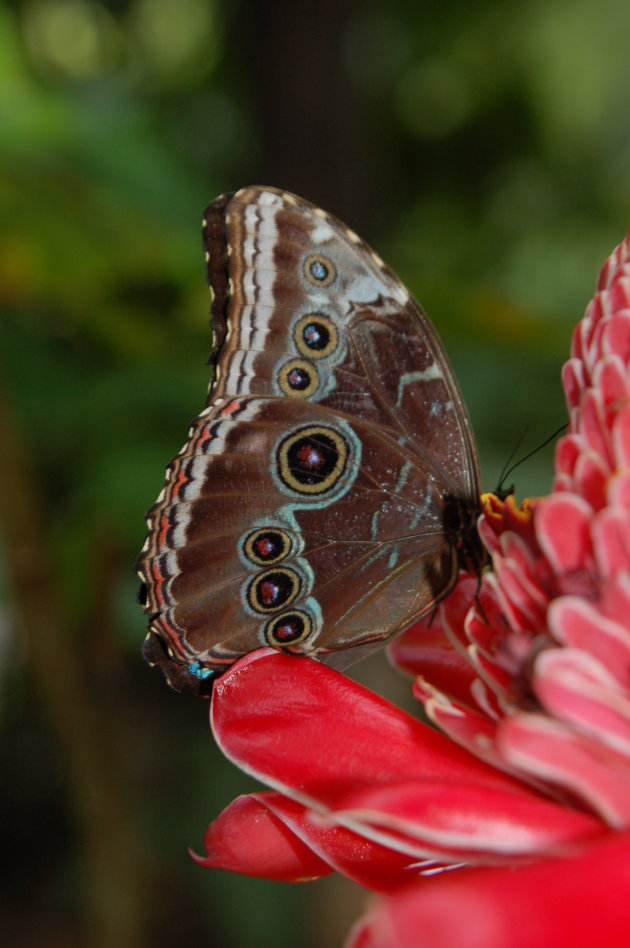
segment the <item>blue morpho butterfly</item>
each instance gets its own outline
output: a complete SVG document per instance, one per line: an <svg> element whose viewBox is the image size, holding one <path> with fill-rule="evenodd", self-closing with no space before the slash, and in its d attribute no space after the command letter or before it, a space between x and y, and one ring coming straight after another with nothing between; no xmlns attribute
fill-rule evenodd
<svg viewBox="0 0 630 948"><path fill-rule="evenodd" d="M434 607L452 588L462 563L479 570L483 557L475 524L479 511L479 474L476 447L464 402L439 338L420 306L381 259L344 224L301 198L269 187L249 187L216 199L206 211L202 230L211 289L215 371L206 407L191 426L187 443L168 466L165 486L147 516L148 536L136 566L142 581L141 600L150 619L144 658L161 668L173 688L209 694L213 679L243 655L264 645L343 667L390 639Z"/></svg>

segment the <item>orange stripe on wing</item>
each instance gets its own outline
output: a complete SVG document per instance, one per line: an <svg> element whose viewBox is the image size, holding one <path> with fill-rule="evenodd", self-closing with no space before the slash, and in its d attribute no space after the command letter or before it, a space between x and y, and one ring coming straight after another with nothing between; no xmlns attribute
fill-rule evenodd
<svg viewBox="0 0 630 948"><path fill-rule="evenodd" d="M152 625L152 629L158 626L162 634L168 641L171 647L187 660L190 656L183 646L180 634L174 629L167 624L163 616L160 616Z"/></svg>
<svg viewBox="0 0 630 948"><path fill-rule="evenodd" d="M151 565L151 572L154 583L153 589L157 602L162 607L166 606L162 592L162 587L166 578L161 573L155 561L153 561Z"/></svg>
<svg viewBox="0 0 630 948"><path fill-rule="evenodd" d="M180 491L190 480L182 467L180 467L175 481L172 488L171 498L175 498L179 495Z"/></svg>
<svg viewBox="0 0 630 948"><path fill-rule="evenodd" d="M240 407L241 403L238 399L232 399L221 411L221 415L228 416L232 414L237 411Z"/></svg>
<svg viewBox="0 0 630 948"><path fill-rule="evenodd" d="M158 544L158 550L162 550L166 541L166 535L170 527L170 524L167 512L163 512L160 522L160 527L157 538Z"/></svg>
<svg viewBox="0 0 630 948"><path fill-rule="evenodd" d="M202 448L205 443L213 439L214 436L211 430L211 425L204 425L200 433L194 443L193 449L193 453L195 453Z"/></svg>

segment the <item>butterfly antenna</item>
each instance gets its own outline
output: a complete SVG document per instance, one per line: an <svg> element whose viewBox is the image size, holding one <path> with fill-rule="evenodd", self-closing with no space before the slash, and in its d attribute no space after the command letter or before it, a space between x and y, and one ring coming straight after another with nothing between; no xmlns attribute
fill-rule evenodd
<svg viewBox="0 0 630 948"><path fill-rule="evenodd" d="M510 464L522 444L527 434L528 428L526 427L515 447L508 458L501 473L495 493L503 500L506 496L513 492L513 487L509 489L505 489L503 485L505 481L514 470L541 450L558 437L567 427L567 422L560 426L542 442L514 463Z"/></svg>
<svg viewBox="0 0 630 948"><path fill-rule="evenodd" d="M507 459L500 474L499 479L495 493L502 498L508 494L513 492L513 490L505 490L503 486L504 481L519 462L510 467L512 461L524 442L529 429L526 425L518 440Z"/></svg>

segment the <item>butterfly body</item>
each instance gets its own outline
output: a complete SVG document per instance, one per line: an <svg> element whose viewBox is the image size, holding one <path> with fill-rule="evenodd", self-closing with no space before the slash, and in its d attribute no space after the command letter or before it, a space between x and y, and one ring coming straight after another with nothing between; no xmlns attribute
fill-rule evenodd
<svg viewBox="0 0 630 948"><path fill-rule="evenodd" d="M213 677L249 651L265 645L315 656L341 667L408 626L444 596L455 582L459 561L479 555L474 524L480 490L476 452L464 403L438 337L416 301L369 247L337 220L305 201L271 188L247 188L215 200L206 211L203 231L212 301L215 373L206 408L191 426L188 442L169 466L165 488L148 515L149 535L137 564L151 625L143 653L177 689L208 692Z"/></svg>

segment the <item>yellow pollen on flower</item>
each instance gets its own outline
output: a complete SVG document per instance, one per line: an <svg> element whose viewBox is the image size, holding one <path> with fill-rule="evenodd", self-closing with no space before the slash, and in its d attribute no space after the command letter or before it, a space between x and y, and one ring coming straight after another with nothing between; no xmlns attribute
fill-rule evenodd
<svg viewBox="0 0 630 948"><path fill-rule="evenodd" d="M532 502L536 502L531 498L526 498L519 506L514 495L510 494L503 500L493 493L489 492L481 495L481 507L486 518L499 524L507 517L528 526L532 518Z"/></svg>

